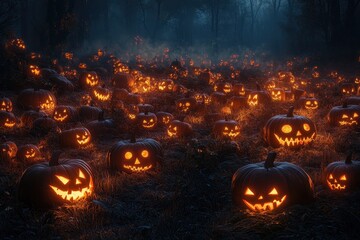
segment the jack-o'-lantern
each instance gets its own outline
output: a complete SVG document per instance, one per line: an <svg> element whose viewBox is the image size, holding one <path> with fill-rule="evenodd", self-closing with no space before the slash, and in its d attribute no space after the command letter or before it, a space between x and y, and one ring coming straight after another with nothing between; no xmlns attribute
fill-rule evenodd
<svg viewBox="0 0 360 240"><path fill-rule="evenodd" d="M25 109L29 109L35 110L39 108L42 111L50 115L52 115L54 110L56 106L56 99L55 97L50 91L41 89L24 89L19 95L17 99L17 103L21 108Z"/></svg>
<svg viewBox="0 0 360 240"><path fill-rule="evenodd" d="M94 187L92 172L91 167L84 161L80 159L63 159L59 162L59 156L61 152L55 152L50 161L35 164L26 169L20 180L18 191L19 200L34 207L45 208L56 206L58 206L64 203L70 203L79 201L87 197L92 194Z"/></svg>
<svg viewBox="0 0 360 240"><path fill-rule="evenodd" d="M0 144L0 161L9 161L14 158L15 158L16 154L18 149L16 144L14 142L10 141L6 141L6 139L5 138L5 142Z"/></svg>
<svg viewBox="0 0 360 240"><path fill-rule="evenodd" d="M73 60L74 54L71 52L65 52L63 55L64 58L68 60Z"/></svg>
<svg viewBox="0 0 360 240"><path fill-rule="evenodd" d="M128 173L138 173L147 171L156 167L157 163L161 161L163 156L163 152L161 144L155 140L150 138L146 139L137 139L133 138L130 140L126 140L120 141L114 144L108 152L107 157L107 161L108 165L111 170L115 170L122 171Z"/></svg>
<svg viewBox="0 0 360 240"><path fill-rule="evenodd" d="M344 191L358 189L360 188L360 161L352 161L352 154L349 154L344 161L338 161L331 163L326 167L325 172L325 178L326 184L330 190L337 191Z"/></svg>
<svg viewBox="0 0 360 240"><path fill-rule="evenodd" d="M279 73L278 71L278 76L279 80L285 82L290 83L294 83L295 81L295 77L292 72L288 72L280 71Z"/></svg>
<svg viewBox="0 0 360 240"><path fill-rule="evenodd" d="M75 128L63 131L60 133L59 138L60 145L63 147L74 147L72 148L78 147L82 147L87 145L91 143L91 135L90 131L86 128L82 127L78 127L80 128Z"/></svg>
<svg viewBox="0 0 360 240"><path fill-rule="evenodd" d="M234 95L239 96L245 96L246 94L245 86L243 84L237 83L233 85L233 91Z"/></svg>
<svg viewBox="0 0 360 240"><path fill-rule="evenodd" d="M98 86L100 81L97 73L93 71L89 71L91 72L86 72L81 75L80 79L80 83L81 87L86 88L92 88Z"/></svg>
<svg viewBox="0 0 360 240"><path fill-rule="evenodd" d="M171 113L160 111L156 113L157 118L158 122L157 120L158 125L163 126L167 126L170 122L174 120L174 116Z"/></svg>
<svg viewBox="0 0 360 240"><path fill-rule="evenodd" d="M0 99L0 111L3 111L12 112L13 106L12 102L9 98L3 97L1 98Z"/></svg>
<svg viewBox="0 0 360 240"><path fill-rule="evenodd" d="M317 99L313 97L301 97L297 102L297 106L300 108L310 110L314 110L318 109L319 105L319 103Z"/></svg>
<svg viewBox="0 0 360 240"><path fill-rule="evenodd" d="M285 93L284 89L278 88L274 88L270 90L270 95L273 101L280 102L285 101Z"/></svg>
<svg viewBox="0 0 360 240"><path fill-rule="evenodd" d="M103 85L101 86L95 87L95 88L90 91L92 92L90 92L94 100L96 100L100 102L105 102L110 101L111 97L111 90L105 87L105 85Z"/></svg>
<svg viewBox="0 0 360 240"><path fill-rule="evenodd" d="M196 98L181 98L177 100L176 101L176 108L179 112L186 113L190 112L196 109L197 103L195 99Z"/></svg>
<svg viewBox="0 0 360 240"><path fill-rule="evenodd" d="M336 106L331 109L328 115L328 120L331 126L355 126L359 125L360 121L360 106L358 105L348 105L346 100L342 106Z"/></svg>
<svg viewBox="0 0 360 240"><path fill-rule="evenodd" d="M216 92L222 92L226 94L228 94L232 92L232 84L227 82L219 82L215 84L213 90Z"/></svg>
<svg viewBox="0 0 360 240"><path fill-rule="evenodd" d="M12 39L7 42L6 47L7 49L16 53L23 53L26 49L26 45L22 38L18 38L16 39Z"/></svg>
<svg viewBox="0 0 360 240"><path fill-rule="evenodd" d="M271 100L271 98L267 92L261 90L260 86L261 85L257 84L257 90L255 91L251 91L248 95L247 101L248 105L248 106L252 107L256 107L263 104L269 103Z"/></svg>
<svg viewBox="0 0 360 240"><path fill-rule="evenodd" d="M65 123L77 121L78 117L77 115L77 111L74 107L70 106L67 106L61 105L56 107L54 112L53 119L58 122L61 123Z"/></svg>
<svg viewBox="0 0 360 240"><path fill-rule="evenodd" d="M242 206L252 211L261 213L262 212L273 211L292 204L302 204L311 202L314 198L314 185L309 175L301 168L289 162L274 162L276 156L276 152L270 152L265 162L249 164L242 167L236 171L232 178L232 197L233 201L236 206Z"/></svg>
<svg viewBox="0 0 360 240"><path fill-rule="evenodd" d="M163 79L165 80L161 80L157 83L157 87L159 91L164 92L172 92L173 90L174 84L173 80L169 79Z"/></svg>
<svg viewBox="0 0 360 240"><path fill-rule="evenodd" d="M280 87L279 86L279 85L278 81L273 78L271 78L265 82L264 87L267 91L271 91L272 89Z"/></svg>
<svg viewBox="0 0 360 240"><path fill-rule="evenodd" d="M135 121L137 116L139 112L139 107L138 109L137 105L130 104L130 105L125 106L125 109L124 110L127 118L131 121Z"/></svg>
<svg viewBox="0 0 360 240"><path fill-rule="evenodd" d="M355 95L356 93L356 89L354 84L352 83L342 83L340 87L340 91L342 95L348 96L351 95Z"/></svg>
<svg viewBox="0 0 360 240"><path fill-rule="evenodd" d="M150 112L141 112L143 113L139 113L136 117L138 125L144 129L150 130L155 128L157 122L157 118L155 114Z"/></svg>
<svg viewBox="0 0 360 240"><path fill-rule="evenodd" d="M219 120L215 122L213 129L213 134L218 138L228 138L233 140L234 139L239 136L240 132L240 126L238 122L234 120L230 120L224 119L226 120Z"/></svg>
<svg viewBox="0 0 360 240"><path fill-rule="evenodd" d="M191 97L195 98L196 102L199 104L209 105L211 103L211 99L209 95L205 93L196 93Z"/></svg>
<svg viewBox="0 0 360 240"><path fill-rule="evenodd" d="M266 143L275 148L282 146L292 148L296 148L307 145L314 141L316 134L316 128L314 123L307 117L293 114L294 107L291 107L287 114L282 115L282 114L274 116L268 120L266 124L263 129L263 137Z"/></svg>
<svg viewBox="0 0 360 240"><path fill-rule="evenodd" d="M17 120L14 114L10 112L4 111L0 111L0 129L4 129L7 130L13 129L17 123Z"/></svg>
<svg viewBox="0 0 360 240"><path fill-rule="evenodd" d="M79 69L87 69L87 64L85 63L79 63L78 66Z"/></svg>
<svg viewBox="0 0 360 240"><path fill-rule="evenodd" d="M25 162L30 163L40 159L41 155L40 151L36 145L30 144L25 144L27 145L20 146L18 149L16 156L17 161L21 162Z"/></svg>
<svg viewBox="0 0 360 240"><path fill-rule="evenodd" d="M172 120L174 121L171 121L167 128L167 133L169 137L178 137L180 138L187 137L193 134L192 126L188 123L177 120Z"/></svg>
<svg viewBox="0 0 360 240"><path fill-rule="evenodd" d="M41 76L41 72L40 68L36 65L31 64L31 65L28 66L28 76L34 78L39 78Z"/></svg>

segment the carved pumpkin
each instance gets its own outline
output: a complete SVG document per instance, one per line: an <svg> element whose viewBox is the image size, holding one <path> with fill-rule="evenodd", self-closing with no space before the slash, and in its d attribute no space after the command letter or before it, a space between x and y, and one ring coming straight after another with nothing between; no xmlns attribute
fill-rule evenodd
<svg viewBox="0 0 360 240"><path fill-rule="evenodd" d="M270 95L272 100L276 102L281 102L285 101L285 93L284 89L280 88L274 88L270 90Z"/></svg>
<svg viewBox="0 0 360 240"><path fill-rule="evenodd" d="M360 106L358 105L348 105L346 100L342 106L336 106L331 109L328 115L328 120L331 126L355 126L359 125L360 121Z"/></svg>
<svg viewBox="0 0 360 240"><path fill-rule="evenodd" d="M18 38L16 39L12 39L7 42L6 47L6 48L12 52L17 53L21 53L25 52L26 48L26 45L22 38Z"/></svg>
<svg viewBox="0 0 360 240"><path fill-rule="evenodd" d="M213 134L218 138L225 138L234 139L239 136L240 132L240 125L234 120L230 120L224 119L226 120L219 120L215 122L213 129Z"/></svg>
<svg viewBox="0 0 360 240"><path fill-rule="evenodd" d="M318 109L319 105L319 103L317 99L313 97L301 97L297 102L297 106L300 108L308 110L314 110Z"/></svg>
<svg viewBox="0 0 360 240"><path fill-rule="evenodd" d="M310 144L314 140L316 136L316 129L315 125L311 120L306 117L292 114L294 109L295 108L291 107L288 112L288 114L282 115L276 115L269 119L263 129L263 137L266 143L275 148L282 146L292 148L296 148Z"/></svg>
<svg viewBox="0 0 360 240"><path fill-rule="evenodd" d="M337 191L344 191L358 189L360 188L360 177L359 179L360 171L360 161L352 161L352 154L349 154L344 161L339 161L331 163L326 167L325 172L325 178L326 184L330 190Z"/></svg>
<svg viewBox="0 0 360 240"><path fill-rule="evenodd" d="M272 211L293 204L301 204L311 202L314 198L314 187L311 179L307 173L301 168L289 162L274 162L276 156L276 152L270 152L265 162L249 164L244 166L237 170L232 179L232 197L233 201L236 206L242 206L252 211L259 212Z"/></svg>
<svg viewBox="0 0 360 240"><path fill-rule="evenodd" d="M41 77L41 72L40 68L36 65L31 64L31 65L28 66L27 75L30 78L36 78L34 79Z"/></svg>
<svg viewBox="0 0 360 240"><path fill-rule="evenodd" d="M3 111L12 112L13 106L12 102L9 98L3 97L1 98L0 99L0 111Z"/></svg>
<svg viewBox="0 0 360 240"><path fill-rule="evenodd" d="M215 84L213 89L215 93L216 92L224 92L222 93L228 94L232 92L232 84L227 82L219 82Z"/></svg>
<svg viewBox="0 0 360 240"><path fill-rule="evenodd" d="M56 99L55 97L50 91L41 89L24 89L19 95L17 99L17 104L22 108L26 110L35 110L39 108L42 111L50 115L52 115L56 105Z"/></svg>
<svg viewBox="0 0 360 240"><path fill-rule="evenodd" d="M267 92L261 90L260 86L261 85L257 84L257 90L255 91L251 91L248 95L247 102L250 107L257 107L258 105L262 105L271 102L271 98Z"/></svg>
<svg viewBox="0 0 360 240"><path fill-rule="evenodd" d="M157 124L161 126L167 126L170 122L174 120L174 116L171 113L160 111L156 113L157 121L158 119Z"/></svg>
<svg viewBox="0 0 360 240"><path fill-rule="evenodd" d="M73 148L86 146L87 145L91 143L91 135L90 131L86 128L82 127L78 128L74 128L69 130L62 131L59 136L60 146L63 147L73 147Z"/></svg>
<svg viewBox="0 0 360 240"><path fill-rule="evenodd" d="M96 72L92 71L88 72L85 72L81 75L80 80L80 84L82 88L92 88L98 86L100 81L98 76Z"/></svg>
<svg viewBox="0 0 360 240"><path fill-rule="evenodd" d="M143 113L139 113L136 117L138 125L142 128L147 130L154 129L157 123L157 117L154 113L148 112L141 112Z"/></svg>
<svg viewBox="0 0 360 240"><path fill-rule="evenodd" d="M54 112L53 119L58 122L61 123L75 122L78 120L78 116L77 111L74 107L70 106L61 105L56 107Z"/></svg>
<svg viewBox="0 0 360 240"><path fill-rule="evenodd" d="M161 80L157 83L157 87L160 92L172 92L173 90L174 84L173 80L169 79L163 79L165 80Z"/></svg>
<svg viewBox="0 0 360 240"><path fill-rule="evenodd" d="M13 113L5 111L0 111L0 129L8 130L13 129L16 125L17 123L17 119Z"/></svg>
<svg viewBox="0 0 360 240"><path fill-rule="evenodd" d="M209 95L205 93L196 93L191 97L195 98L196 102L199 104L209 105L211 103L211 99Z"/></svg>
<svg viewBox="0 0 360 240"><path fill-rule="evenodd" d="M176 108L179 112L186 113L190 112L196 109L197 103L195 99L196 98L181 98L177 100L176 99L175 105L176 103Z"/></svg>
<svg viewBox="0 0 360 240"><path fill-rule="evenodd" d="M167 132L168 136L172 137L176 137L181 138L191 136L193 133L192 127L189 123L178 121L180 120L175 120L171 121L167 128Z"/></svg>
<svg viewBox="0 0 360 240"><path fill-rule="evenodd" d="M30 163L36 161L40 159L41 155L40 151L36 145L30 144L25 144L27 145L20 146L18 149L16 156L17 161L21 162L25 162Z"/></svg>
<svg viewBox="0 0 360 240"><path fill-rule="evenodd" d="M351 95L355 95L356 93L356 89L354 84L352 83L342 83L340 87L340 91L342 95L348 96Z"/></svg>
<svg viewBox="0 0 360 240"><path fill-rule="evenodd" d="M92 194L94 186L91 168L86 162L80 159L63 159L59 161L60 152L54 154L49 162L46 162L35 164L26 169L20 180L18 191L19 200L34 207L45 208L56 206L66 203L76 202L85 198Z"/></svg>
<svg viewBox="0 0 360 240"><path fill-rule="evenodd" d="M243 84L237 83L233 85L233 92L235 96L245 96L246 94L245 86Z"/></svg>
<svg viewBox="0 0 360 240"><path fill-rule="evenodd" d="M173 88L173 91L174 93L185 94L188 92L188 89L184 86L180 84L175 84Z"/></svg>
<svg viewBox="0 0 360 240"><path fill-rule="evenodd" d="M7 161L7 162L14 158L15 158L16 154L18 149L16 144L15 143L11 141L6 141L5 139L5 142L1 144L0 145L0 161Z"/></svg>
<svg viewBox="0 0 360 240"><path fill-rule="evenodd" d="M123 171L124 172L129 173L144 172L149 170L155 168L156 164L161 161L163 155L162 151L162 147L160 143L155 140L150 138L146 139L133 139L120 141L114 144L108 152L107 156L107 160L109 168L113 170Z"/></svg>

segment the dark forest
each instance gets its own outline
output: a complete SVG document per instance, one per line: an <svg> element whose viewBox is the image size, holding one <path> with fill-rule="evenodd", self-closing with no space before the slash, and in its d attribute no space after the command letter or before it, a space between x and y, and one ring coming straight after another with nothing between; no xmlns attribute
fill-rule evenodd
<svg viewBox="0 0 360 240"><path fill-rule="evenodd" d="M360 239L360 0L26 0L0 0L0 239L310 239Z"/></svg>

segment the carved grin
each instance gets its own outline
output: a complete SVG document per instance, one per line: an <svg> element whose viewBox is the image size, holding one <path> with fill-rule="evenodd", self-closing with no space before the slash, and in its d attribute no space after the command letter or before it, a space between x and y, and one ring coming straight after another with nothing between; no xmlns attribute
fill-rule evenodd
<svg viewBox="0 0 360 240"><path fill-rule="evenodd" d="M244 198L243 201L248 208L254 211L258 211L261 212L266 211L270 211L274 210L274 209L279 207L284 201L286 199L286 195L285 195L280 199L282 200L273 200L272 202L268 202L262 203L264 204L258 203L252 204L247 201Z"/></svg>
<svg viewBox="0 0 360 240"><path fill-rule="evenodd" d="M94 96L99 100L104 101L109 99L110 98L110 94L106 94L104 95L100 93L95 90L94 91Z"/></svg>
<svg viewBox="0 0 360 240"><path fill-rule="evenodd" d="M36 152L32 152L32 153L25 154L25 157L28 158L34 158L36 154L34 153Z"/></svg>
<svg viewBox="0 0 360 240"><path fill-rule="evenodd" d="M71 190L65 191L61 190L54 186L50 185L51 189L53 189L54 192L64 200L71 201L75 201L85 197L91 194L92 192L92 182L90 182L89 187L81 188L77 191Z"/></svg>
<svg viewBox="0 0 360 240"><path fill-rule="evenodd" d="M315 136L315 133L313 133L311 137L297 137L293 138L291 137L290 139L286 137L285 139L284 139L280 137L276 134L274 134L276 138L280 144L280 145L285 146L292 146L305 145L313 141Z"/></svg>
<svg viewBox="0 0 360 240"><path fill-rule="evenodd" d="M146 171L152 168L152 165L145 166L143 167L139 167L128 165L124 165L122 166L126 169L128 169L134 172L139 172Z"/></svg>
<svg viewBox="0 0 360 240"><path fill-rule="evenodd" d="M145 125L143 124L142 126L145 128L153 128L155 125L155 123L149 123Z"/></svg>
<svg viewBox="0 0 360 240"><path fill-rule="evenodd" d="M64 116L62 116L59 114L58 116L54 116L54 120L61 122L63 122L66 118L67 120L68 115Z"/></svg>
<svg viewBox="0 0 360 240"><path fill-rule="evenodd" d="M318 108L318 106L317 105L311 106L306 105L305 108L309 110L314 110Z"/></svg>
<svg viewBox="0 0 360 240"><path fill-rule="evenodd" d="M344 190L346 189L346 185L343 185L339 183L332 183L328 180L327 179L327 183L331 190Z"/></svg>
<svg viewBox="0 0 360 240"><path fill-rule="evenodd" d="M88 137L86 137L86 138L82 140L78 139L77 138L77 142L81 145L82 145L86 144L90 142L90 138Z"/></svg>
<svg viewBox="0 0 360 240"><path fill-rule="evenodd" d="M172 131L169 129L168 128L167 132L170 137L178 135L177 134L177 132L176 131Z"/></svg>
<svg viewBox="0 0 360 240"><path fill-rule="evenodd" d="M236 132L232 131L230 132L223 132L224 137L225 136L228 136L232 138L234 138L238 136L239 134L239 132Z"/></svg>
<svg viewBox="0 0 360 240"><path fill-rule="evenodd" d="M97 85L98 83L98 81L93 78L95 77L91 77L91 79L87 78L86 79L86 84L92 87Z"/></svg>
<svg viewBox="0 0 360 240"><path fill-rule="evenodd" d="M15 125L15 123L13 122L5 122L4 125L5 127L10 128L14 127Z"/></svg>
<svg viewBox="0 0 360 240"><path fill-rule="evenodd" d="M353 121L339 121L339 123L341 126L348 125L357 125L358 124L356 120L351 120Z"/></svg>

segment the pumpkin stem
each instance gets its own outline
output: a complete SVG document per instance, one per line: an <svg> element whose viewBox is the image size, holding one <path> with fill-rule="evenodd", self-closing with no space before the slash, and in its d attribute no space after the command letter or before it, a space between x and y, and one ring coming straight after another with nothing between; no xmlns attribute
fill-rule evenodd
<svg viewBox="0 0 360 240"><path fill-rule="evenodd" d="M277 155L276 152L272 151L273 152L269 152L266 160L265 161L264 166L266 169L273 168L274 166L274 162Z"/></svg>
<svg viewBox="0 0 360 240"><path fill-rule="evenodd" d="M351 161L352 157L352 152L350 152L347 156L345 160L345 164L352 164L352 159Z"/></svg>
<svg viewBox="0 0 360 240"><path fill-rule="evenodd" d="M98 115L98 121L104 121L104 112L105 111L101 110Z"/></svg>
<svg viewBox="0 0 360 240"><path fill-rule="evenodd" d="M345 100L342 106L342 108L347 108L348 106L348 104L346 100Z"/></svg>
<svg viewBox="0 0 360 240"><path fill-rule="evenodd" d="M259 83L257 81L256 83L256 87L257 91L261 91L261 87Z"/></svg>
<svg viewBox="0 0 360 240"><path fill-rule="evenodd" d="M49 162L49 166L55 166L59 165L59 158L62 153L63 152L58 150L56 151L55 151L52 153L51 158Z"/></svg>
<svg viewBox="0 0 360 240"><path fill-rule="evenodd" d="M287 116L288 117L294 117L293 110L294 112L294 106L291 106L288 111Z"/></svg>

